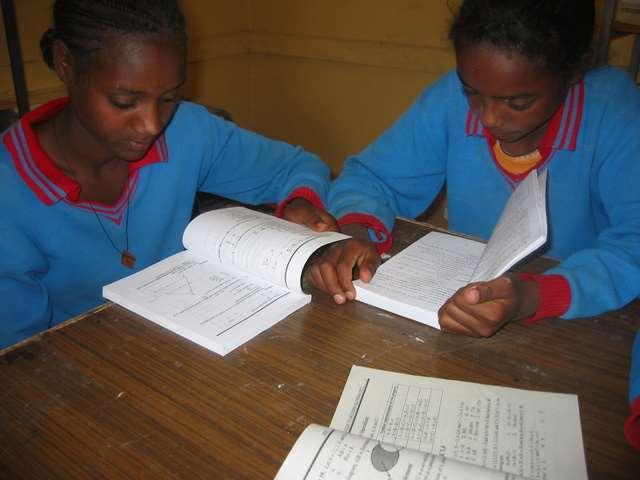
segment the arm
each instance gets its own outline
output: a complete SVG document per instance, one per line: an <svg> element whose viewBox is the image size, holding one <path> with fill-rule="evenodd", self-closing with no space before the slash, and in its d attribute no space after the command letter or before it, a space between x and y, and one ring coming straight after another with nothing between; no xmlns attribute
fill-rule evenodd
<svg viewBox="0 0 640 480"><path fill-rule="evenodd" d="M398 120L395 124L359 154L346 160L342 173L332 184L329 194L329 210L338 220L341 225L349 223L362 223L372 231L371 238L382 245L380 251L388 249L391 244L391 232L396 216L414 218L425 210L436 197L445 180L447 158L451 102L464 101L460 93L460 85L455 73L451 72L423 92L413 104Z"/></svg>
<svg viewBox="0 0 640 480"><path fill-rule="evenodd" d="M576 152L561 158L559 162L550 165L550 178L554 185L550 197L550 219L556 219L550 226L552 248L557 246L561 237L564 261L544 275L519 276L518 280L537 284L538 289L513 288L510 293L511 305L539 305L534 311L507 310L502 313L493 310L494 319L492 323L480 314L467 322L475 323L483 320L484 330L479 334L490 335L506 322L522 318L529 322L556 315L568 319L595 315L622 307L640 294L640 192L636 184L640 174L638 155L640 148L640 94L626 76L616 78L607 78L606 87L593 85L592 97L585 107L589 114L581 128L580 139ZM441 311L441 324L446 328L464 333L464 329L456 329L452 318L459 312L448 303L447 308ZM466 292L457 292L452 304L463 302L468 313L490 305L469 304L479 296L465 296ZM482 299L488 301L489 297L483 295Z"/></svg>
<svg viewBox="0 0 640 480"><path fill-rule="evenodd" d="M591 227L595 232L591 241L566 257L558 266L546 272L563 276L570 286L571 300L569 307L562 317L568 319L595 315L622 307L640 295L640 191L637 182L640 177L640 91L627 77L625 85L618 85L611 81L613 91L607 92L611 100L607 103L597 134L590 135L590 142L593 146L593 159L588 172L580 172L581 176L589 173L589 198L582 200L588 207L588 218L594 224L585 226L585 233Z"/></svg>
<svg viewBox="0 0 640 480"><path fill-rule="evenodd" d="M39 278L48 268L48 264L39 250L26 238L10 226L0 224L0 275L0 301L2 305L2 311L0 315L0 348L4 348L50 327L52 319L52 312L48 292Z"/></svg>
<svg viewBox="0 0 640 480"><path fill-rule="evenodd" d="M199 189L249 204L278 203L277 214L314 228L319 221L319 229L336 228L331 217L323 214L329 182L329 168L316 156L299 147L295 147L284 142L276 141L246 130L212 115L203 110L198 112L200 133L206 142L204 156L201 166ZM286 208L294 199L304 199L295 204L291 210Z"/></svg>
<svg viewBox="0 0 640 480"><path fill-rule="evenodd" d="M311 270L311 280L314 285L332 294L337 304L355 298L355 290L352 283L353 273L357 271L360 279L366 282L371 279L380 263L379 253L387 251L392 243L391 232L396 216L416 217L435 199L443 184L446 168L448 99L460 86L453 72L426 90L390 129L358 155L348 158L341 174L332 184L329 194L329 210L336 217L342 230L356 237L335 245L327 251Z"/></svg>

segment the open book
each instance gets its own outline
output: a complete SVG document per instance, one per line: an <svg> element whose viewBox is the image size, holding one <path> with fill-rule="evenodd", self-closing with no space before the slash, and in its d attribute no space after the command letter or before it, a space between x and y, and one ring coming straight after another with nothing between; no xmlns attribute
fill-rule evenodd
<svg viewBox="0 0 640 480"><path fill-rule="evenodd" d="M493 279L502 274L543 245L547 238L546 199L546 171L539 176L534 169L518 186L511 195L487 244L461 237L438 232L431 232L409 246L380 266L370 283L355 281L356 299L439 329L437 311L459 289L471 282Z"/></svg>
<svg viewBox="0 0 640 480"><path fill-rule="evenodd" d="M276 476L276 480L386 480L390 479L419 480L461 480L522 479L587 480L578 403L576 395L540 392L394 373L353 366L330 426L309 425L295 443Z"/></svg>
<svg viewBox="0 0 640 480"><path fill-rule="evenodd" d="M270 327L310 301L311 296L303 293L301 285L302 271L309 257L322 246L346 238L343 234L332 232L316 233L305 227L259 212L242 207L234 207L210 211L200 215L189 223L183 235L185 250L125 278L103 287L104 297L200 345L223 355Z"/></svg>

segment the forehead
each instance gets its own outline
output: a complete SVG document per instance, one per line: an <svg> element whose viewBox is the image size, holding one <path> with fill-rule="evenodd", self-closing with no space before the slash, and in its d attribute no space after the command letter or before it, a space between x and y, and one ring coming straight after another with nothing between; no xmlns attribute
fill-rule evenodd
<svg viewBox="0 0 640 480"><path fill-rule="evenodd" d="M543 93L548 90L553 91L558 79L549 71L516 51L502 49L488 45L482 44L478 45L467 45L456 50L457 67L460 78L467 86L487 95L499 97L519 95L527 93Z"/></svg>
<svg viewBox="0 0 640 480"><path fill-rule="evenodd" d="M173 40L157 36L141 35L127 35L120 38L110 37L104 43L104 47L93 54L90 60L88 72L91 79L104 85L117 87L135 91L162 91L182 83L185 75L185 51L183 47Z"/></svg>

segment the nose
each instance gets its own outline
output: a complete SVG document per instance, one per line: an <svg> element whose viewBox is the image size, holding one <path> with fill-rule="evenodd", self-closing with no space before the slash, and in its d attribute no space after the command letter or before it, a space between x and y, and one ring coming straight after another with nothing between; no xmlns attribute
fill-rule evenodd
<svg viewBox="0 0 640 480"><path fill-rule="evenodd" d="M155 102L149 102L144 104L136 117L136 121L134 127L137 133L146 136L154 136L160 133L163 127L163 123L160 110Z"/></svg>
<svg viewBox="0 0 640 480"><path fill-rule="evenodd" d="M499 102L493 99L483 99L480 105L480 109L479 113L480 119L484 128L489 129L494 129L500 125L500 107Z"/></svg>

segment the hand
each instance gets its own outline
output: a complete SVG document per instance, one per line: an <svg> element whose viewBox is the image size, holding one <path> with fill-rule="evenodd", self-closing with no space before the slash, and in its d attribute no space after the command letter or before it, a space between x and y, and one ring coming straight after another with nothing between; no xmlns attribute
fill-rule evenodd
<svg viewBox="0 0 640 480"><path fill-rule="evenodd" d="M490 281L470 284L460 289L440 308L438 313L440 326L443 331L464 334L475 337L489 337L495 333L508 322L531 316L537 310L539 302L539 292L537 284L533 281L522 281L515 275L507 274Z"/></svg>
<svg viewBox="0 0 640 480"><path fill-rule="evenodd" d="M287 204L283 212L283 219L306 226L311 229L318 232L329 231L338 231L338 226L334 217L325 211L319 209L307 200L303 198L295 198Z"/></svg>
<svg viewBox="0 0 640 480"><path fill-rule="evenodd" d="M354 271L357 270L362 281L369 282L380 264L381 260L374 243L369 240L350 238L330 245L325 252L309 268L307 278L314 286L332 295L337 305L356 298L355 289L353 285Z"/></svg>

